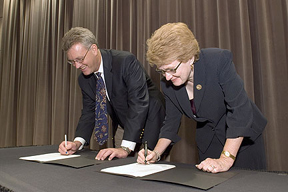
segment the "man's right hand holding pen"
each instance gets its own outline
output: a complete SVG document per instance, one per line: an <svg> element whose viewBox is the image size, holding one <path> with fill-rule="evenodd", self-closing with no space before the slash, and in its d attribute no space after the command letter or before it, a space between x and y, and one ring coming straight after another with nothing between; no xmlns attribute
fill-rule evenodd
<svg viewBox="0 0 288 192"><path fill-rule="evenodd" d="M65 148L65 141L63 141L59 146L58 150L60 154L65 155L71 155L75 153L79 148L82 145L81 142L77 141L71 142L72 141L67 141L67 145Z"/></svg>

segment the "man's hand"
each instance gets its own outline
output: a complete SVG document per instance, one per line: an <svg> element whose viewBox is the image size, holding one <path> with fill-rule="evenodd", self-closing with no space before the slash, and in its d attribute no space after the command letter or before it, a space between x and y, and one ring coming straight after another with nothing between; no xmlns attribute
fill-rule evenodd
<svg viewBox="0 0 288 192"><path fill-rule="evenodd" d="M73 154L78 150L81 145L82 144L78 141L72 142L68 141L67 143L67 147L65 147L65 141L63 141L59 146L58 151L61 153L59 154L65 155L69 155Z"/></svg>
<svg viewBox="0 0 288 192"><path fill-rule="evenodd" d="M104 160L109 156L108 160L111 160L115 157L120 158L125 158L129 155L128 154L124 149L120 148L108 148L100 150L95 159L100 160Z"/></svg>

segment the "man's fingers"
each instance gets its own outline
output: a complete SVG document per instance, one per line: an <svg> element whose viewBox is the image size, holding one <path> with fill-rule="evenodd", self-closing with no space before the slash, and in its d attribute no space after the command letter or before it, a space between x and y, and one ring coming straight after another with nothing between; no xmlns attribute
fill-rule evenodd
<svg viewBox="0 0 288 192"><path fill-rule="evenodd" d="M113 152L111 150L107 149L104 149L100 150L96 157L97 160L104 160Z"/></svg>

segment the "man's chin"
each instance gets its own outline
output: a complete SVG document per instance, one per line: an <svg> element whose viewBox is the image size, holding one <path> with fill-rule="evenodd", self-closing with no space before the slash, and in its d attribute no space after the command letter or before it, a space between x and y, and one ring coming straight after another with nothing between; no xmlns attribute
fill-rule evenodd
<svg viewBox="0 0 288 192"><path fill-rule="evenodd" d="M88 71L82 71L83 75L87 76L92 74L92 72L87 70Z"/></svg>

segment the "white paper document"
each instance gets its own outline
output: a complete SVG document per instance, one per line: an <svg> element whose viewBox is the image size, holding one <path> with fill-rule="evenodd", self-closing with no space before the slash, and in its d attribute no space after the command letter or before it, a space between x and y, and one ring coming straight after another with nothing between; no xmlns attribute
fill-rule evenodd
<svg viewBox="0 0 288 192"><path fill-rule="evenodd" d="M26 160L33 161L42 162L42 163L56 160L72 158L80 156L81 155L62 155L59 153L50 153L46 154L38 155L23 157L18 158L22 160Z"/></svg>
<svg viewBox="0 0 288 192"><path fill-rule="evenodd" d="M151 164L147 165L143 164L133 163L131 164L125 165L107 168L101 170L101 172L103 172L115 174L132 176L137 177L141 177L145 176L159 172L174 168L175 166L176 165L162 164Z"/></svg>

